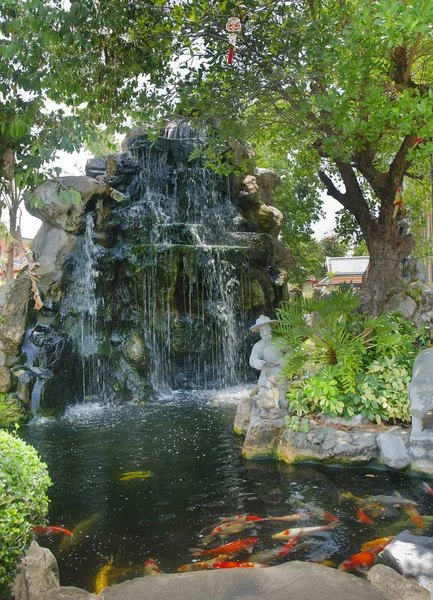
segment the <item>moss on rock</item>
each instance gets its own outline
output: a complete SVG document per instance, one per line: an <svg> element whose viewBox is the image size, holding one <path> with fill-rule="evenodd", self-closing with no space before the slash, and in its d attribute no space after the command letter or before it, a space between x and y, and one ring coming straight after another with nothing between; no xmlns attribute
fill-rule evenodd
<svg viewBox="0 0 433 600"><path fill-rule="evenodd" d="M19 397L15 394L8 393L10 394L0 394L0 428L6 428L12 426L16 423L24 423L27 419L27 413L22 405Z"/></svg>

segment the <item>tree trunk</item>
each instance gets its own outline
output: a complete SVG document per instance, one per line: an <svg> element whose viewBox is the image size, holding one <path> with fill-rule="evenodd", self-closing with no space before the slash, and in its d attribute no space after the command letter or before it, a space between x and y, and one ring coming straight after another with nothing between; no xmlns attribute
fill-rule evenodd
<svg viewBox="0 0 433 600"><path fill-rule="evenodd" d="M11 237L10 241L7 248L7 261L6 278L6 282L12 281L14 277L14 270L15 247L14 240L21 237L18 229L17 228L17 210L15 207L11 207L9 211L10 226L9 230Z"/></svg>
<svg viewBox="0 0 433 600"><path fill-rule="evenodd" d="M376 316L380 313L391 287L395 285L402 277L404 259L409 255L415 243L413 237L405 231L407 225L393 222L389 224L387 228L373 227L373 231L364 234L369 252L370 258L368 269L364 275L361 292L363 312Z"/></svg>

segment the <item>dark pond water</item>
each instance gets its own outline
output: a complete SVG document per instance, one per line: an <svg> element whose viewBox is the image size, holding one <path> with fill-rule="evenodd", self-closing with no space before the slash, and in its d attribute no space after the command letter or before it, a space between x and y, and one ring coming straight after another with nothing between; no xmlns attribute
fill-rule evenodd
<svg viewBox="0 0 433 600"><path fill-rule="evenodd" d="M302 502L335 513L344 524L313 539L290 557L302 560L333 559L337 564L360 549L361 544L374 538L399 532L408 516L401 510L391 517L377 517L373 525L357 522L355 505L340 498L340 493L349 491L356 495L399 493L420 503L418 508L421 514L433 514L433 496L428 496L421 485L422 480L405 474L367 469L328 468L314 465L292 466L270 462L247 462L240 457L241 441L231 432L240 389L211 394L183 393L146 405L108 406L100 404L83 404L70 407L62 418L56 420L42 419L20 429L21 436L36 447L48 467L54 484L50 491L51 503L48 523L73 529L81 522L82 535L76 535L72 545L67 535L37 536L40 544L50 548L58 559L62 585L74 585L94 591L95 576L111 557L120 570L132 567L125 578L142 574L142 565L149 558L154 558L164 572L173 572L192 559L189 549L198 546L201 537L219 523L219 517L247 513L264 516L281 516L296 512ZM282 544L271 539L271 534L300 525L268 521L227 538L223 543L252 535L261 538L256 550L271 548ZM152 471L149 478L120 481L121 474L130 471ZM313 516L301 526L324 525L324 521Z"/></svg>

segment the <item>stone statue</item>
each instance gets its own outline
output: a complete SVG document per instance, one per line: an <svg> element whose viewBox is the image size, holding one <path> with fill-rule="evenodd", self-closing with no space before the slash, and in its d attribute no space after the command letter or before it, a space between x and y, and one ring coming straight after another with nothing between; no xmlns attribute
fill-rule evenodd
<svg viewBox="0 0 433 600"><path fill-rule="evenodd" d="M430 411L433 411L433 348L427 348L419 353L414 362L412 378L408 389L411 406L412 424L412 434L420 434L425 426L425 421Z"/></svg>
<svg viewBox="0 0 433 600"><path fill-rule="evenodd" d="M260 409L261 417L275 419L279 417L281 407L285 407L286 403L286 393L288 385L287 380L281 377L281 366L284 355L284 351L276 345L272 338L272 327L279 321L273 320L266 316L261 315L250 329L253 332L259 332L261 339L253 345L249 361L250 366L261 372L258 380L259 390L257 397L257 405Z"/></svg>

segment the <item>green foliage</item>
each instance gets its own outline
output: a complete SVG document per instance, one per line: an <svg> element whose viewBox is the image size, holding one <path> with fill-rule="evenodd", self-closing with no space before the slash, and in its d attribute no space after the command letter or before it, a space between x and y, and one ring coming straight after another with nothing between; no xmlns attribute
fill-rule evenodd
<svg viewBox="0 0 433 600"><path fill-rule="evenodd" d="M17 564L32 539L32 530L35 525L42 524L48 510L47 489L51 484L46 465L40 461L36 450L21 440L16 436L0 429L0 537L1 541L0 550L0 597L7 597L9 587L16 572Z"/></svg>
<svg viewBox="0 0 433 600"><path fill-rule="evenodd" d="M405 421L409 419L409 403L407 391L413 361L417 353L427 343L424 334L397 312L372 318L357 312L360 301L356 292L349 285L342 285L325 297L306 299L284 305L278 312L278 333L282 339L281 344L292 347L286 356L282 371L288 379L294 380L288 393L289 408L298 418L311 413L322 413L349 419L357 414L362 414L372 421ZM295 421L291 421L291 428L295 427Z"/></svg>

